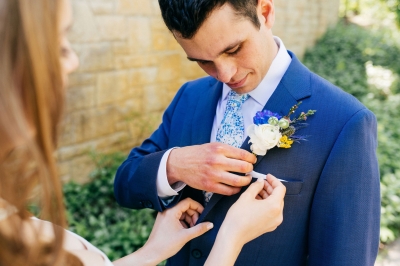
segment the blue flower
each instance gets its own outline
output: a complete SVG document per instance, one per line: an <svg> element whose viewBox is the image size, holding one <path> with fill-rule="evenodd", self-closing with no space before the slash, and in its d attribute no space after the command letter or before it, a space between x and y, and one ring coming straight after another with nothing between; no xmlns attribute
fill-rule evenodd
<svg viewBox="0 0 400 266"><path fill-rule="evenodd" d="M257 112L253 119L254 124L258 125L267 124L270 117L276 117L278 120L281 119L282 115L281 117L278 113L274 113L268 110L263 110L265 111L261 111Z"/></svg>

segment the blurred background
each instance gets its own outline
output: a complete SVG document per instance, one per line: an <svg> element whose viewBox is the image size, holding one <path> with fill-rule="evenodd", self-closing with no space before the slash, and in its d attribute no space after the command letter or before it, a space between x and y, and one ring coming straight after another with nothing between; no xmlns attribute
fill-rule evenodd
<svg viewBox="0 0 400 266"><path fill-rule="evenodd" d="M196 63L190 62L163 23L157 0L72 0L74 12L74 25L69 38L80 59L80 69L70 77L70 85L67 92L67 104L58 151L59 169L64 184L70 229L81 235L103 250L113 260L135 250L145 243L153 223L155 214L152 210L128 210L117 206L113 197L113 180L116 169L132 148L140 143L158 126L163 112L183 83L205 75ZM400 248L395 241L400 233L400 60L400 0L275 0L276 18L273 32L283 40L287 48L295 53L310 69L356 97L376 114L378 121L378 152L381 174L382 204L380 265L390 265L387 258L393 255L391 250Z"/></svg>

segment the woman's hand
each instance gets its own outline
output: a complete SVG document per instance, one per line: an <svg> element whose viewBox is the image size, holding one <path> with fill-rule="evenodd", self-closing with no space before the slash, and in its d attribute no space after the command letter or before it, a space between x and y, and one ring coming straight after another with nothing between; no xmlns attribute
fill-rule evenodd
<svg viewBox="0 0 400 266"><path fill-rule="evenodd" d="M261 199L266 199L272 192L273 188L272 187L268 182L269 181L264 180L264 186L262 190L260 191L256 197L256 199L263 200Z"/></svg>
<svg viewBox="0 0 400 266"><path fill-rule="evenodd" d="M286 190L285 186L273 176L269 174L267 176L267 180L258 180L251 185L240 197L234 205L230 208L220 230L225 230L238 241L244 245L244 244L265 233L275 230L283 221L283 216L284 198Z"/></svg>
<svg viewBox="0 0 400 266"><path fill-rule="evenodd" d="M145 245L136 252L114 262L114 265L155 265L164 260L174 255L190 240L203 234L212 228L213 224L209 222L206 222L195 225L199 216L204 209L201 204L189 198L186 198L170 209L168 209L158 214L156 220L149 238Z"/></svg>
<svg viewBox="0 0 400 266"><path fill-rule="evenodd" d="M153 245L154 250L159 250L157 251L165 250L167 251L166 258L170 257L175 254L190 240L203 234L212 228L213 224L209 222L201 223L195 226L194 226L203 210L203 206L199 203L189 198L186 198L171 209L168 209L158 215L152 231L146 244ZM166 247L170 247L167 250Z"/></svg>
<svg viewBox="0 0 400 266"><path fill-rule="evenodd" d="M216 241L210 254L205 265L233 265L244 244L265 233L275 230L283 221L283 215L284 199L286 188L281 182L271 175L267 175L267 181L260 179L253 183L249 187L239 198L236 203L231 206L218 233Z"/></svg>

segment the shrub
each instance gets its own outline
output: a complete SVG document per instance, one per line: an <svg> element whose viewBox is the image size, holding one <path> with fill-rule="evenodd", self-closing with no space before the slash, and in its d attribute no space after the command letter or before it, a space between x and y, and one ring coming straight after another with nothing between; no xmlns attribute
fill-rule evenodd
<svg viewBox="0 0 400 266"><path fill-rule="evenodd" d="M340 23L334 28L328 29L324 36L320 39L312 49L306 52L303 62L312 70L339 87L344 88L356 97L364 96L367 92L367 80L365 68L365 60L364 49L366 45L366 40L368 36L368 32L353 25L347 25Z"/></svg>
<svg viewBox="0 0 400 266"><path fill-rule="evenodd" d="M306 52L303 61L311 70L328 80L332 83L345 90L361 100L369 93L374 93L376 97L386 97L382 91L368 85L365 64L368 62L390 69L395 73L400 74L400 52L399 45L392 37L391 33L386 31L375 32L341 20L335 27L329 29L316 44L314 47Z"/></svg>
<svg viewBox="0 0 400 266"><path fill-rule="evenodd" d="M65 184L63 189L64 191L69 229L83 237L100 249L112 260L114 260L131 253L141 247L146 241L150 233L154 223L155 211L147 209L141 210L131 210L120 207L116 202L113 192L113 188L114 176L118 167L122 162L126 156L118 153L107 155L92 155L96 164L96 169L90 174L91 182L82 185L72 182Z"/></svg>

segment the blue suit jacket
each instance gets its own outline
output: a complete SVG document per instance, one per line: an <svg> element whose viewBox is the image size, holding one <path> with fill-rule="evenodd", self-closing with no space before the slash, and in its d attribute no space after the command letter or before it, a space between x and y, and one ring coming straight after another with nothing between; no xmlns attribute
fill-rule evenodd
<svg viewBox="0 0 400 266"><path fill-rule="evenodd" d="M236 265L277 265L281 266L300 265L358 265L362 266L373 265L378 251L380 216L380 195L379 172L376 154L376 117L356 99L308 70L290 51L292 62L277 88L264 108L285 115L291 107L299 101L303 101L296 114L311 109L317 110L316 114L308 119L309 126L300 130L299 134L308 136L308 141L293 144L291 149L273 148L263 157L259 157L254 170L263 173L270 173L279 178L287 180L283 223L273 232L265 234L245 245L237 260ZM222 91L222 84L210 76L184 84L165 112L161 126L141 146L133 149L127 159L119 168L115 182L115 197L122 206L130 208L152 208L161 211L165 208L157 196L156 179L159 163L165 151L169 148L208 143L218 100ZM239 198L239 194L230 197L214 194L198 221L211 221L215 224L212 230L186 244L183 249L168 261L168 265L203 265L212 247L219 228L229 208ZM171 205L186 197L190 197L199 202L203 202L202 192L186 185ZM249 150L248 138L241 148Z"/></svg>

